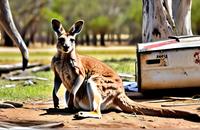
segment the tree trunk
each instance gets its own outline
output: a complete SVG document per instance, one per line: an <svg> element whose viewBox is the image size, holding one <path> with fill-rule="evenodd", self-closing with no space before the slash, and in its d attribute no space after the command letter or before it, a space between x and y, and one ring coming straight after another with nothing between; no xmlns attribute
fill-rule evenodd
<svg viewBox="0 0 200 130"><path fill-rule="evenodd" d="M54 45L55 43L55 38L54 33L51 33L51 44Z"/></svg>
<svg viewBox="0 0 200 130"><path fill-rule="evenodd" d="M25 39L26 39L26 37L27 33L30 28L30 26L31 28L36 21L37 21L38 17L37 16L33 16L27 23L23 28L22 31L22 38Z"/></svg>
<svg viewBox="0 0 200 130"><path fill-rule="evenodd" d="M193 35L191 27L191 12L192 0L173 0L172 3L172 9L175 22L177 29L177 33L180 35Z"/></svg>
<svg viewBox="0 0 200 130"><path fill-rule="evenodd" d="M85 36L85 41L87 46L91 45L90 44L90 38L88 33L86 33Z"/></svg>
<svg viewBox="0 0 200 130"><path fill-rule="evenodd" d="M93 39L92 39L94 47L95 46L97 46L97 36L94 32L93 34Z"/></svg>
<svg viewBox="0 0 200 130"><path fill-rule="evenodd" d="M78 46L79 45L84 45L84 39L83 35L80 35L77 39Z"/></svg>
<svg viewBox="0 0 200 130"><path fill-rule="evenodd" d="M14 45L12 40L9 35L5 32L3 32L4 44L4 46L11 47L15 46Z"/></svg>
<svg viewBox="0 0 200 130"><path fill-rule="evenodd" d="M113 42L115 41L114 33L111 33L110 36L110 41Z"/></svg>
<svg viewBox="0 0 200 130"><path fill-rule="evenodd" d="M37 30L37 26L35 25L33 25L31 30L30 31L30 41L33 45L35 42L35 37ZM47 37L48 37L48 36L47 35Z"/></svg>
<svg viewBox="0 0 200 130"><path fill-rule="evenodd" d="M192 35L191 26L191 8L192 0L143 0L143 17L142 36L142 40L143 42L147 42L154 41L160 39L165 39L172 35Z"/></svg>
<svg viewBox="0 0 200 130"><path fill-rule="evenodd" d="M121 45L121 34L119 32L117 35L117 40L119 45Z"/></svg>
<svg viewBox="0 0 200 130"><path fill-rule="evenodd" d="M47 31L46 43L49 45L51 44L51 32L52 31L48 30Z"/></svg>
<svg viewBox="0 0 200 130"><path fill-rule="evenodd" d="M102 33L100 35L100 44L101 46L105 46L105 35L106 34Z"/></svg>

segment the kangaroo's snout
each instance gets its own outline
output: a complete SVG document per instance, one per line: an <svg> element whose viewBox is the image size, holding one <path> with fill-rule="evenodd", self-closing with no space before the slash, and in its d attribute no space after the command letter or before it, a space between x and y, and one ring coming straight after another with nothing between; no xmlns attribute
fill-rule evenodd
<svg viewBox="0 0 200 130"><path fill-rule="evenodd" d="M63 45L63 49L66 53L70 47L68 45L65 44Z"/></svg>

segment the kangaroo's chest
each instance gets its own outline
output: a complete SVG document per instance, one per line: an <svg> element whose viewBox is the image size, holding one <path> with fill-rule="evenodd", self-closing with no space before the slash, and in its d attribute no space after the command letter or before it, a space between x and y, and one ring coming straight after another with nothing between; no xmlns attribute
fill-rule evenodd
<svg viewBox="0 0 200 130"><path fill-rule="evenodd" d="M62 60L57 61L54 65L55 65L55 68L57 72L58 73L60 78L61 78L62 82L67 89L70 90L71 90L72 84L73 86L74 81L77 77L77 73L76 75L75 70L70 63L67 62Z"/></svg>

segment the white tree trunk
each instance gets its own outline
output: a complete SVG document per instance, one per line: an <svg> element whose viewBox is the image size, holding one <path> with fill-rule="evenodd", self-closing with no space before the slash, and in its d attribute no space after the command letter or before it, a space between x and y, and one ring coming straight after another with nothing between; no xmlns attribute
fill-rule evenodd
<svg viewBox="0 0 200 130"><path fill-rule="evenodd" d="M143 42L147 42L154 41L160 39L165 39L173 35L192 35L191 26L191 10L192 0L143 0L143 21L142 34L142 38Z"/></svg>
<svg viewBox="0 0 200 130"><path fill-rule="evenodd" d="M192 0L173 0L172 8L173 10L173 14L177 30L178 35L192 35L191 22L191 12Z"/></svg>

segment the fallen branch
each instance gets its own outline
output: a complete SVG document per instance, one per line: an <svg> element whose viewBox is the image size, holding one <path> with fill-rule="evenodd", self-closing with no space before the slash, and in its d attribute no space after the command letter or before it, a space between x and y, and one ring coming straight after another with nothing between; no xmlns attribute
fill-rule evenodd
<svg viewBox="0 0 200 130"><path fill-rule="evenodd" d="M181 104L162 104L161 107L173 107L186 106L199 105L200 105L200 103L185 103Z"/></svg>
<svg viewBox="0 0 200 130"><path fill-rule="evenodd" d="M189 97L166 97L166 99L177 100L182 100L180 101L184 100L182 101L187 100L195 100L193 98Z"/></svg>
<svg viewBox="0 0 200 130"><path fill-rule="evenodd" d="M23 107L23 104L21 103L9 101L4 101L6 102L0 102L0 108L19 108Z"/></svg>
<svg viewBox="0 0 200 130"><path fill-rule="evenodd" d="M37 125L33 126L32 128L41 129L54 128L63 127L64 125L64 123L62 122L57 122L53 123L49 123L47 124Z"/></svg>
<svg viewBox="0 0 200 130"><path fill-rule="evenodd" d="M200 99L196 99L188 97L164 97L165 99L156 100L146 101L146 102L150 103L154 103L167 102L180 101L193 100L195 101Z"/></svg>
<svg viewBox="0 0 200 130"><path fill-rule="evenodd" d="M7 73L11 71L20 70L22 70L22 65L20 64L16 64L12 65L0 65L0 74L3 73ZM41 66L43 64L37 63L32 63L34 64L29 64L27 68L32 68L37 66Z"/></svg>
<svg viewBox="0 0 200 130"><path fill-rule="evenodd" d="M161 100L156 100L146 101L144 102L151 103L156 103L167 102L171 102L175 100L169 99L159 99Z"/></svg>
<svg viewBox="0 0 200 130"><path fill-rule="evenodd" d="M17 108L19 108L23 107L23 104L21 103L9 101L2 102L5 104L10 104Z"/></svg>
<svg viewBox="0 0 200 130"><path fill-rule="evenodd" d="M0 103L0 108L6 108L4 109L9 108L15 108L14 105L6 103Z"/></svg>
<svg viewBox="0 0 200 130"><path fill-rule="evenodd" d="M26 73L34 72L32 73L43 71L49 71L50 69L50 65L43 65L37 64L40 66L35 66L31 68L24 70L26 71L18 70L14 70L7 73L2 74L1 77L1 78L6 79L8 79L8 77L16 76L25 75L25 74L28 75ZM1 75L1 71L0 73Z"/></svg>
<svg viewBox="0 0 200 130"><path fill-rule="evenodd" d="M31 71L32 72L46 71L49 71L51 66L49 65L42 65L44 66L40 66L32 68Z"/></svg>
<svg viewBox="0 0 200 130"><path fill-rule="evenodd" d="M0 88L12 88L16 87L16 84L10 84L6 85L0 86Z"/></svg>
<svg viewBox="0 0 200 130"><path fill-rule="evenodd" d="M16 76L12 76L14 77L8 77L5 79L12 81L26 80L29 80L33 79L46 81L49 79L40 77L32 76L18 76L20 77Z"/></svg>

